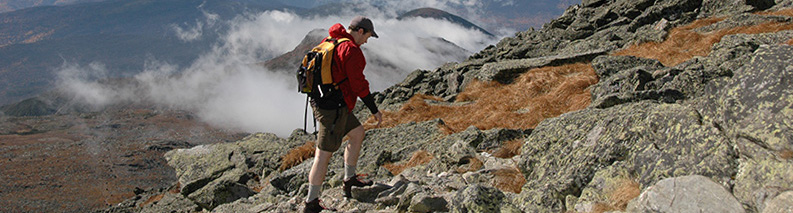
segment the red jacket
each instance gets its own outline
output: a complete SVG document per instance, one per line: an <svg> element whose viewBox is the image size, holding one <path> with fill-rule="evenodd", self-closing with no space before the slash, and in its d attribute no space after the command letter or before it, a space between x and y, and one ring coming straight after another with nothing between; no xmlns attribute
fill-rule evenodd
<svg viewBox="0 0 793 213"><path fill-rule="evenodd" d="M339 86L341 90L348 109L351 113L355 106L357 98L362 98L370 94L369 83L366 79L363 73L366 62L365 58L360 48L355 42L354 38L349 34L341 24L337 23L329 29L329 35L333 38L348 38L351 42L343 42L336 47L334 58L334 63L332 69L334 82L339 82L347 78L347 80L343 82Z"/></svg>

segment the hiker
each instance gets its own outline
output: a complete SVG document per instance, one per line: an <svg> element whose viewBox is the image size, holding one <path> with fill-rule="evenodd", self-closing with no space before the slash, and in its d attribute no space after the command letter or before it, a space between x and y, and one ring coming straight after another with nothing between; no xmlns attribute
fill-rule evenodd
<svg viewBox="0 0 793 213"><path fill-rule="evenodd" d="M345 197L351 198L351 186L359 187L368 186L374 184L369 180L362 180L356 172L356 168L365 132L364 128L352 112L359 97L375 118L379 127L382 120L382 114L378 109L369 88L369 84L363 73L366 62L360 46L366 43L370 37L379 38L374 29L372 21L366 17L358 16L353 19L346 30L342 24L338 23L329 28L329 36L336 39L347 38L351 41L339 43L333 55L332 73L334 82L339 84L343 100L340 107L323 108L318 106L328 106L328 103L319 103L312 99L311 103L314 115L320 124L317 139L314 162L309 174L309 188L305 203L304 212L319 212L324 209L319 203L319 197L322 184L325 178L329 162L333 152L337 151L340 147L344 136L349 136L349 141L344 151L344 170L343 189Z"/></svg>

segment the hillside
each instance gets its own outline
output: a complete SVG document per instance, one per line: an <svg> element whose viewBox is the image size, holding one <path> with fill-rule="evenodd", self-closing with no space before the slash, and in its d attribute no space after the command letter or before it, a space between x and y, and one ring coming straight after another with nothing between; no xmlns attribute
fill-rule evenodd
<svg viewBox="0 0 793 213"><path fill-rule="evenodd" d="M793 146L790 122L793 110L793 92L790 88L793 34L793 1L631 0L585 0L538 30L530 30L506 38L459 63L450 63L433 70L416 70L403 81L376 95L376 100L384 111L385 125L376 129L371 118L364 123L367 130L358 170L377 182L374 186L353 189L353 199L341 199L342 152L334 152L321 199L325 205L345 211L490 212L789 212L793 206ZM286 139L267 133L254 134L234 143L214 144L170 151L165 156L169 166L173 167L178 181L165 188L147 190L103 212L173 211L188 212L207 210L217 212L289 212L301 210L312 154L313 136L297 131ZM355 111L360 119L370 116L359 103Z"/></svg>

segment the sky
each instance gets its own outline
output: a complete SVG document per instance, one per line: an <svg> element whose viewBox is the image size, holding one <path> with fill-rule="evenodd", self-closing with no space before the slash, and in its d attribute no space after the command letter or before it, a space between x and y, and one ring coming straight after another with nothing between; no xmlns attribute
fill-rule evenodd
<svg viewBox="0 0 793 213"><path fill-rule="evenodd" d="M192 26L173 25L172 34L185 42L192 42L217 29L228 29L214 47L189 66L181 67L152 58L146 61L143 70L130 78L133 83L108 85L97 82L112 73L101 61L85 64L66 63L56 71L58 77L57 86L69 94L73 100L86 103L98 110L108 105L131 102L152 103L160 107L191 111L204 121L216 127L251 132L271 132L286 138L293 130L303 127L305 95L298 93L293 71L268 70L256 64L290 51L298 44L309 31L320 28L325 29L338 22L346 26L355 14L347 12L332 16L303 18L289 11L267 11L259 14L243 14L231 20L219 20L217 15L205 11L205 18ZM417 69L432 70L448 62L460 62L469 55L497 42L507 34L494 37L444 21L423 18L396 20L393 15L404 6L400 3L386 11L373 8L366 12L373 21L380 38L372 38L362 47L368 63L364 73L370 82L372 91L380 91L402 81L407 74ZM430 49L441 48L447 51L456 50L448 41L464 48L464 52L457 54L434 54ZM439 37L447 40L434 39Z"/></svg>

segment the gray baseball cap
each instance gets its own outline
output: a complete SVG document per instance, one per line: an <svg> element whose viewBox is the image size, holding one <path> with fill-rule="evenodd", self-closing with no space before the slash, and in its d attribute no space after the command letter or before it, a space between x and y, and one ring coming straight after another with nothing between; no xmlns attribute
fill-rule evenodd
<svg viewBox="0 0 793 213"><path fill-rule="evenodd" d="M349 25L349 26L354 27L358 27L363 28L368 31L372 33L372 37L379 38L377 34L374 30L374 27L372 22L369 18L362 16L358 16L353 19Z"/></svg>

